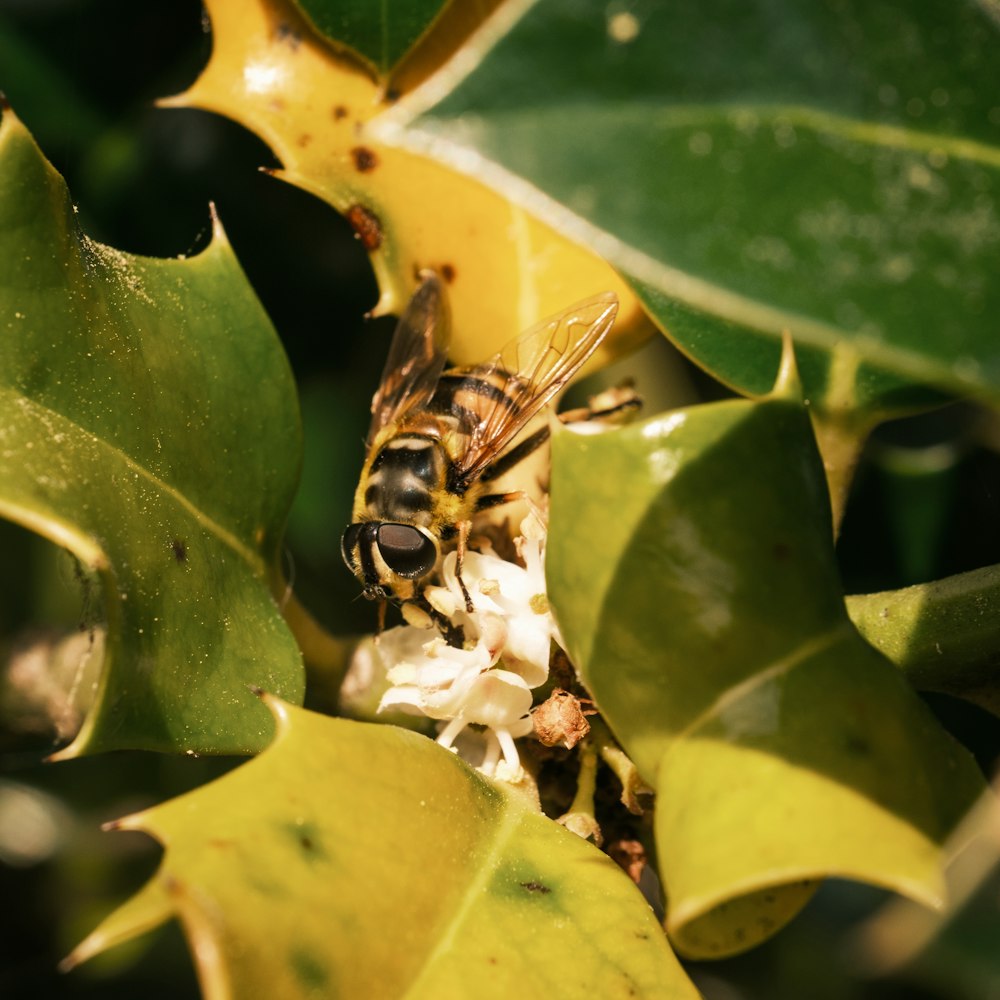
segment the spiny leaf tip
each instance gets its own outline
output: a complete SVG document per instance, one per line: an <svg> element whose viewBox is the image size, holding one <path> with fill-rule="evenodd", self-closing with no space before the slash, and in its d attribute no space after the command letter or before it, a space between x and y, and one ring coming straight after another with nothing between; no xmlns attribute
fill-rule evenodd
<svg viewBox="0 0 1000 1000"><path fill-rule="evenodd" d="M791 333L786 329L782 334L782 350L778 373L770 396L791 401L801 402L803 398L803 389L796 362L794 343Z"/></svg>
<svg viewBox="0 0 1000 1000"><path fill-rule="evenodd" d="M209 201L208 205L212 227L212 243L219 241L223 243L228 242L217 208L214 201Z"/></svg>

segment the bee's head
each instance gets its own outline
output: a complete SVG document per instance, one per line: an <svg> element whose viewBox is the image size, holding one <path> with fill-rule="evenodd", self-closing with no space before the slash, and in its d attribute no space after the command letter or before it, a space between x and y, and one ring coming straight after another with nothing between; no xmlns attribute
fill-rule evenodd
<svg viewBox="0 0 1000 1000"><path fill-rule="evenodd" d="M409 597L414 582L429 574L437 563L439 552L438 540L425 528L407 524L373 521L355 523L348 526L342 537L342 553L345 563L362 584L365 597L372 599L390 599L394 597Z"/></svg>

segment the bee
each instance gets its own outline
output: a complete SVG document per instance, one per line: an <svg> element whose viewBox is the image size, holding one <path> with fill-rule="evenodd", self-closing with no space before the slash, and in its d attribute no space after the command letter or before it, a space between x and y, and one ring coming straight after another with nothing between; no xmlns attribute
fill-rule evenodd
<svg viewBox="0 0 1000 1000"><path fill-rule="evenodd" d="M548 439L548 425L514 443L526 426L592 355L611 327L618 309L617 296L609 292L584 301L526 331L484 364L446 369L449 328L441 282L433 272L423 271L420 286L408 304L396 328L378 390L372 400L372 420L366 443L367 454L354 499L352 521L341 537L343 560L361 583L366 598L400 602L421 601L420 583L436 569L444 545L454 541L457 548L457 576L469 612L473 606L460 573L472 519L480 512L524 497L523 491L497 492L496 481Z"/></svg>

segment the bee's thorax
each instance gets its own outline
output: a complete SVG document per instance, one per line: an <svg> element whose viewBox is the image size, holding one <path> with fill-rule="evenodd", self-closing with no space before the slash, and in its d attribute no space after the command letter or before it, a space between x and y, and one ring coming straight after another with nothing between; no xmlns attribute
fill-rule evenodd
<svg viewBox="0 0 1000 1000"><path fill-rule="evenodd" d="M429 525L432 519L433 497L444 486L447 476L448 460L440 441L428 436L412 434L401 434L389 438L375 454L358 496L359 506L363 506L365 518L374 520Z"/></svg>

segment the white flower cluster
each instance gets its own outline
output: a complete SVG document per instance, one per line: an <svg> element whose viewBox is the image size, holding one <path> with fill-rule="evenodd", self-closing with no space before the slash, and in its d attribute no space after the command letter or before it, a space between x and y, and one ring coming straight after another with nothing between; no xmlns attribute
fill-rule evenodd
<svg viewBox="0 0 1000 1000"><path fill-rule="evenodd" d="M485 744L479 766L483 772L510 781L518 781L522 773L514 740L531 732L532 690L548 679L550 642L558 636L545 594L543 558L544 535L531 516L521 524L522 536L515 541L523 566L508 562L491 553L466 552L462 576L475 610L468 612L456 573L456 552L449 553L443 561L442 585L426 588L425 595L432 607L464 631L464 648L451 647L439 635L428 640L428 630L408 624L385 632L378 641L378 656L387 666L391 686L380 702L379 709L399 708L420 713L441 721L438 742L449 749L470 723L484 727Z"/></svg>

